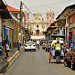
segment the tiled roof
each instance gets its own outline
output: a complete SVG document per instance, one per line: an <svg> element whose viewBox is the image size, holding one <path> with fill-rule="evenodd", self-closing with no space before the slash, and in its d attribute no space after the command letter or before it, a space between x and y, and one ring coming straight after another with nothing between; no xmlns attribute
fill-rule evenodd
<svg viewBox="0 0 75 75"><path fill-rule="evenodd" d="M7 5L8 12L9 11L19 11L19 10L14 8L11 6Z"/></svg>

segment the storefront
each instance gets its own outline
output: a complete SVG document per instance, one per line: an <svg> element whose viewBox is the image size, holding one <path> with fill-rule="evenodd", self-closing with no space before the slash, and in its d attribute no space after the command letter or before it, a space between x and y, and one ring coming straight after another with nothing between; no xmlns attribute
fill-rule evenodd
<svg viewBox="0 0 75 75"><path fill-rule="evenodd" d="M75 48L75 13L73 13L73 14L69 16L69 22L70 30L68 30L72 32L69 32L69 35L71 43L71 47Z"/></svg>
<svg viewBox="0 0 75 75"><path fill-rule="evenodd" d="M9 41L10 45L10 48L13 48L14 46L14 37L13 39L14 35L14 29L9 28L6 26L4 26L4 40L5 40Z"/></svg>
<svg viewBox="0 0 75 75"><path fill-rule="evenodd" d="M72 47L75 48L75 23L71 25L70 24L70 29L72 32L72 36L71 34L72 38Z"/></svg>

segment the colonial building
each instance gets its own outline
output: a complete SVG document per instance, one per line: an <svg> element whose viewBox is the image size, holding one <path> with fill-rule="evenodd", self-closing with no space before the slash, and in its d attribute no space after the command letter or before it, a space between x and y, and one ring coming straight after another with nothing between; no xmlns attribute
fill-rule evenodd
<svg viewBox="0 0 75 75"><path fill-rule="evenodd" d="M44 35L43 32L46 31L47 25L47 23L42 16L43 15L37 12L36 14L33 14L33 18L30 20L29 25L29 29L31 30L32 34L31 39L42 39L46 37Z"/></svg>
<svg viewBox="0 0 75 75"><path fill-rule="evenodd" d="M68 6L63 10L61 14L59 14L59 17L58 15L57 20L61 20L65 19L65 28L64 26L65 32L65 38L66 36L65 40L68 44L68 48L72 47L75 48L75 4Z"/></svg>

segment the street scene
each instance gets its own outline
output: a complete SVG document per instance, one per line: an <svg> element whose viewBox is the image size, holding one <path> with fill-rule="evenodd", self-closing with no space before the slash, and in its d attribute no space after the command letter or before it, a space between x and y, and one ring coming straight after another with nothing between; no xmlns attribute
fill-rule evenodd
<svg viewBox="0 0 75 75"><path fill-rule="evenodd" d="M64 75L75 75L75 0L57 0L59 1L53 0L14 0L0 0L0 75Z"/></svg>

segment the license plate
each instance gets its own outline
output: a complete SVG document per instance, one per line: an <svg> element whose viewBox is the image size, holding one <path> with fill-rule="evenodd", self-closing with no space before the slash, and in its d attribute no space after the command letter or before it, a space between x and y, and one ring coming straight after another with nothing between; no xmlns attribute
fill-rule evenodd
<svg viewBox="0 0 75 75"><path fill-rule="evenodd" d="M31 45L30 48L32 48Z"/></svg>

